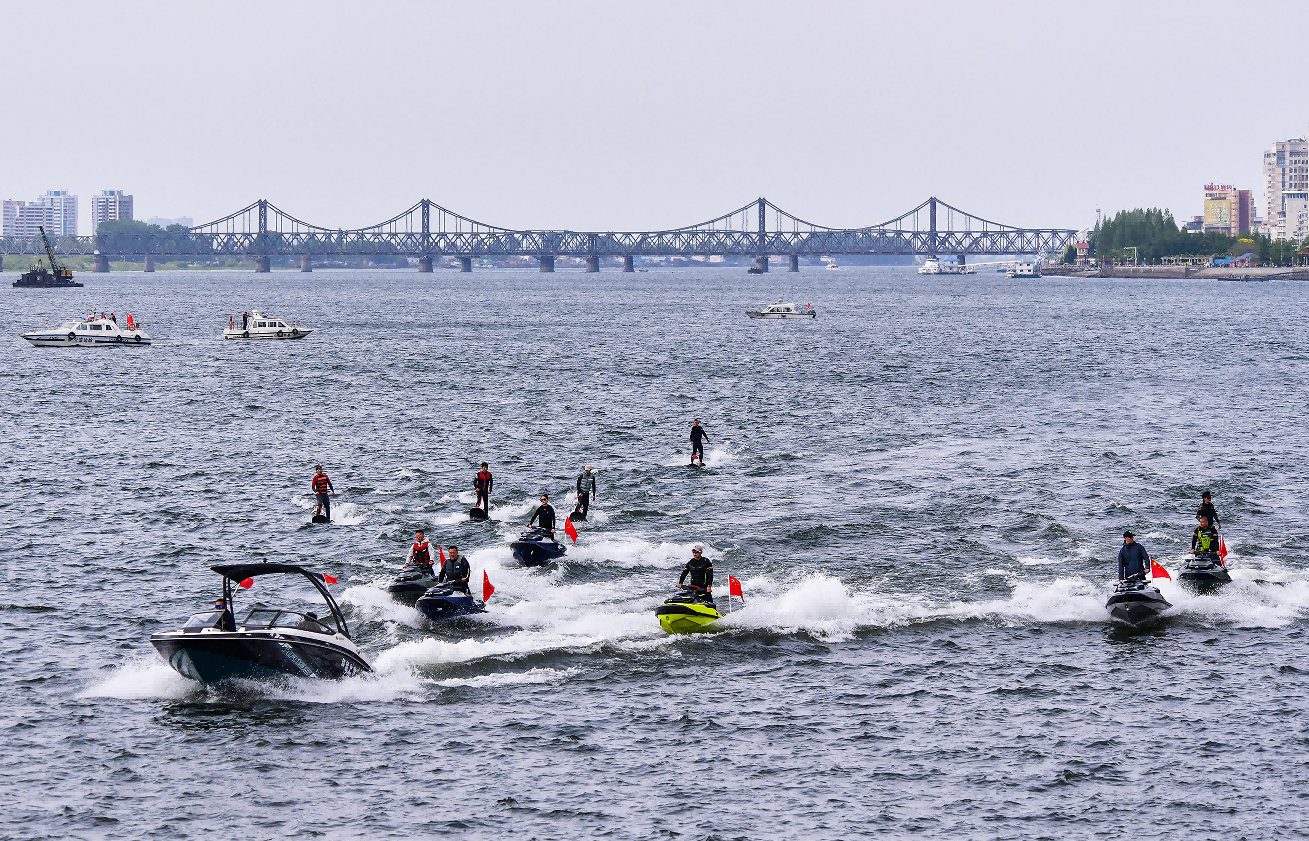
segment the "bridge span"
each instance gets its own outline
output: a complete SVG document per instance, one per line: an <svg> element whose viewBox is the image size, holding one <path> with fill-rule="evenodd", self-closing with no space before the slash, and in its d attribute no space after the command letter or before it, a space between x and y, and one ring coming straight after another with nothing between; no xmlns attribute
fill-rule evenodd
<svg viewBox="0 0 1309 841"><path fill-rule="evenodd" d="M797 271L800 256L883 255L1042 255L1063 250L1077 234L1073 229L1019 227L988 221L931 197L910 211L880 224L850 229L833 228L804 221L762 198L707 222L674 229L640 232L584 232L565 230L516 230L477 222L425 199L386 221L360 229L333 229L306 223L262 199L220 219L185 230L149 232L119 232L56 239L55 252L64 255L95 255L96 271L107 271L110 257L143 258L151 271L155 257L206 259L232 257L255 260L256 271L269 272L272 257L300 257L303 271L311 270L313 260L347 256L406 256L418 258L420 271L432 271L434 258L458 258L462 271L471 271L473 258L488 256L533 256L539 258L541 271L553 271L558 256L585 258L588 272L598 271L601 257L622 258L625 271L632 271L634 257L727 255L754 257L760 269L767 270L769 256L790 257L790 271ZM0 255L38 255L43 251L39 239L4 237L0 239Z"/></svg>

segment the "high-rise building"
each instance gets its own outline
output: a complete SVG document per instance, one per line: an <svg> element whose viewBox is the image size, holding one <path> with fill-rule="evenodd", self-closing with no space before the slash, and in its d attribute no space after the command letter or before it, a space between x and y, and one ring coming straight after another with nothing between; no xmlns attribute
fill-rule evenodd
<svg viewBox="0 0 1309 841"><path fill-rule="evenodd" d="M48 225L46 229L47 233L53 233L59 236L78 236L78 197L64 190L48 190L45 195L39 200L53 209L54 232Z"/></svg>
<svg viewBox="0 0 1309 841"><path fill-rule="evenodd" d="M1243 231L1250 231L1253 219L1251 190L1239 190L1229 185L1208 184L1205 187L1203 232L1218 232L1234 236Z"/></svg>
<svg viewBox="0 0 1309 841"><path fill-rule="evenodd" d="M34 237L39 234L38 227L44 227L48 236L77 236L77 197L66 191L51 190L37 201L5 200L3 204L3 232L4 236Z"/></svg>
<svg viewBox="0 0 1309 841"><path fill-rule="evenodd" d="M92 235L97 231L101 222L112 220L133 220L133 197L120 190L102 190L100 194L92 197Z"/></svg>
<svg viewBox="0 0 1309 841"><path fill-rule="evenodd" d="M1274 239L1287 240L1299 243L1309 237L1309 191L1301 190L1285 190L1282 194L1282 209L1279 213L1277 225L1273 232Z"/></svg>
<svg viewBox="0 0 1309 841"><path fill-rule="evenodd" d="M1309 141L1303 138L1275 142L1271 148L1264 153L1263 168L1265 180L1264 189L1265 210L1264 219L1275 238L1284 238L1278 231L1288 231L1294 228L1294 220L1288 225L1283 220L1285 193L1309 190Z"/></svg>

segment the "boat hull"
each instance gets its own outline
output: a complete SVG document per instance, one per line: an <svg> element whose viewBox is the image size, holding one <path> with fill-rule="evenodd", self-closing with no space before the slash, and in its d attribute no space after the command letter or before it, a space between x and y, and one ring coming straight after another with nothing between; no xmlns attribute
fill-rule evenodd
<svg viewBox="0 0 1309 841"><path fill-rule="evenodd" d="M659 606L655 612L662 629L668 634L692 633L711 630L708 626L720 619L721 615L716 608L708 604L692 603L666 603Z"/></svg>
<svg viewBox="0 0 1309 841"><path fill-rule="evenodd" d="M287 330L270 330L266 329L254 330L225 329L222 335L225 340L259 340L263 339L282 340L292 340L306 338L315 328L294 327Z"/></svg>
<svg viewBox="0 0 1309 841"><path fill-rule="evenodd" d="M204 633L168 632L151 635L150 642L173 669L184 676L208 686L235 679L264 680L287 676L335 680L372 672L371 666L356 652L333 642L333 638L278 630L274 632L226 632Z"/></svg>
<svg viewBox="0 0 1309 841"><path fill-rule="evenodd" d="M37 347L74 347L89 348L112 347L142 347L151 345L151 338L139 330L125 335L101 336L79 336L67 332L47 331L33 331L20 336ZM74 335L70 340L69 335Z"/></svg>
<svg viewBox="0 0 1309 841"><path fill-rule="evenodd" d="M816 318L816 311L810 310L804 312L786 313L769 313L758 311L746 311L747 316L752 319L793 319Z"/></svg>
<svg viewBox="0 0 1309 841"><path fill-rule="evenodd" d="M1164 611L1171 606L1157 589L1152 587L1142 587L1137 589L1126 590L1120 589L1110 596L1105 606L1112 619L1136 627L1147 625L1160 620Z"/></svg>
<svg viewBox="0 0 1309 841"><path fill-rule="evenodd" d="M398 600L412 604L438 583L430 573L421 575L405 576L399 577L386 587L388 592Z"/></svg>
<svg viewBox="0 0 1309 841"><path fill-rule="evenodd" d="M475 600L469 595L457 591L453 593L439 588L436 592L429 592L417 600L416 607L425 617L434 622L446 622L474 614L486 612L484 602Z"/></svg>
<svg viewBox="0 0 1309 841"><path fill-rule="evenodd" d="M1231 582L1231 577L1227 569L1219 562L1209 562L1202 560L1188 560L1177 577L1180 584L1195 592L1208 592L1219 588Z"/></svg>
<svg viewBox="0 0 1309 841"><path fill-rule="evenodd" d="M566 554L566 547L561 544L555 544L548 541L520 541L513 541L510 545L513 556L521 564L525 566L538 566L547 564L558 559Z"/></svg>

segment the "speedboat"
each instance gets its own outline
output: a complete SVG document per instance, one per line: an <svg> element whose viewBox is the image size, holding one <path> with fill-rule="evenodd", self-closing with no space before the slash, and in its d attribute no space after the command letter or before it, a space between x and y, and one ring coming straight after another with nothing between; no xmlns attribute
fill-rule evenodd
<svg viewBox="0 0 1309 841"><path fill-rule="evenodd" d="M1106 603L1106 608L1113 619L1134 626L1142 626L1158 620L1165 609L1171 606L1156 587L1148 585L1144 580L1135 579L1120 582Z"/></svg>
<svg viewBox="0 0 1309 841"><path fill-rule="evenodd" d="M314 328L305 327L298 322L267 316L256 310L251 312L247 327L236 326L234 320L229 322L229 327L225 328L222 334L224 339L238 340L243 339L298 339L307 336Z"/></svg>
<svg viewBox="0 0 1309 841"><path fill-rule="evenodd" d="M1231 577L1222 560L1216 556L1206 555L1188 555L1178 576L1179 583L1185 584L1188 588L1198 592L1208 592L1232 581Z"/></svg>
<svg viewBox="0 0 1309 841"><path fill-rule="evenodd" d="M207 686L237 678L263 679L290 676L310 678L337 679L373 672L351 638L346 621L326 585L325 576L297 565L272 563L221 564L210 568L222 577L225 608L196 613L178 630L152 634L149 640L174 670ZM273 574L301 575L313 585L329 607L330 617L321 620L315 613L294 611L255 603L239 621L233 606L233 583L250 588L255 578Z"/></svg>
<svg viewBox="0 0 1309 841"><path fill-rule="evenodd" d="M411 603L423 596L426 592L437 584L433 569L429 567L407 565L401 569L400 574L387 586L387 590L394 598Z"/></svg>
<svg viewBox="0 0 1309 841"><path fill-rule="evenodd" d="M518 539L510 544L514 558L525 566L538 566L547 564L563 556L566 552L566 547L562 544L558 543L545 532L539 529L534 528L520 534Z"/></svg>
<svg viewBox="0 0 1309 841"><path fill-rule="evenodd" d="M684 591L668 599L656 609L655 613L663 630L669 634L697 632L707 630L707 626L718 620L721 616L710 597L701 587L687 587Z"/></svg>
<svg viewBox="0 0 1309 841"><path fill-rule="evenodd" d="M430 588L417 600L416 607L424 616L435 622L445 621L466 615L485 612L485 602L475 599L468 593L450 583L444 583Z"/></svg>
<svg viewBox="0 0 1309 841"><path fill-rule="evenodd" d="M793 303L780 301L762 310L746 310L747 316L752 319L764 318L773 319L798 318L816 318L816 310L807 304L805 310L798 309Z"/></svg>
<svg viewBox="0 0 1309 841"><path fill-rule="evenodd" d="M58 327L20 334L22 338L39 347L64 347L145 346L151 344L151 337L141 328L141 324L128 315L125 320L125 326L121 327L117 321L102 314L95 314L82 321L64 323Z"/></svg>

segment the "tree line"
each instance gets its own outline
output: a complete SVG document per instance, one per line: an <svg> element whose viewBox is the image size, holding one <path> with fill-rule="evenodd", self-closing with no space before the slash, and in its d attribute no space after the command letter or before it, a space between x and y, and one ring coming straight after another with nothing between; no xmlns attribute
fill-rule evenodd
<svg viewBox="0 0 1309 841"><path fill-rule="evenodd" d="M1136 208L1132 210L1123 210L1097 224L1090 237L1090 256L1094 258L1107 257L1119 260L1128 255L1126 249L1134 247L1139 264L1154 263L1164 257L1184 256L1197 257L1240 256L1246 253L1255 253L1259 262L1288 266L1300 251L1309 249L1309 237L1303 243L1292 241L1277 241L1259 234L1243 230L1237 237L1215 232L1193 233L1178 225L1169 210ZM1075 262L1076 252L1074 246L1069 246L1064 255L1064 263Z"/></svg>

